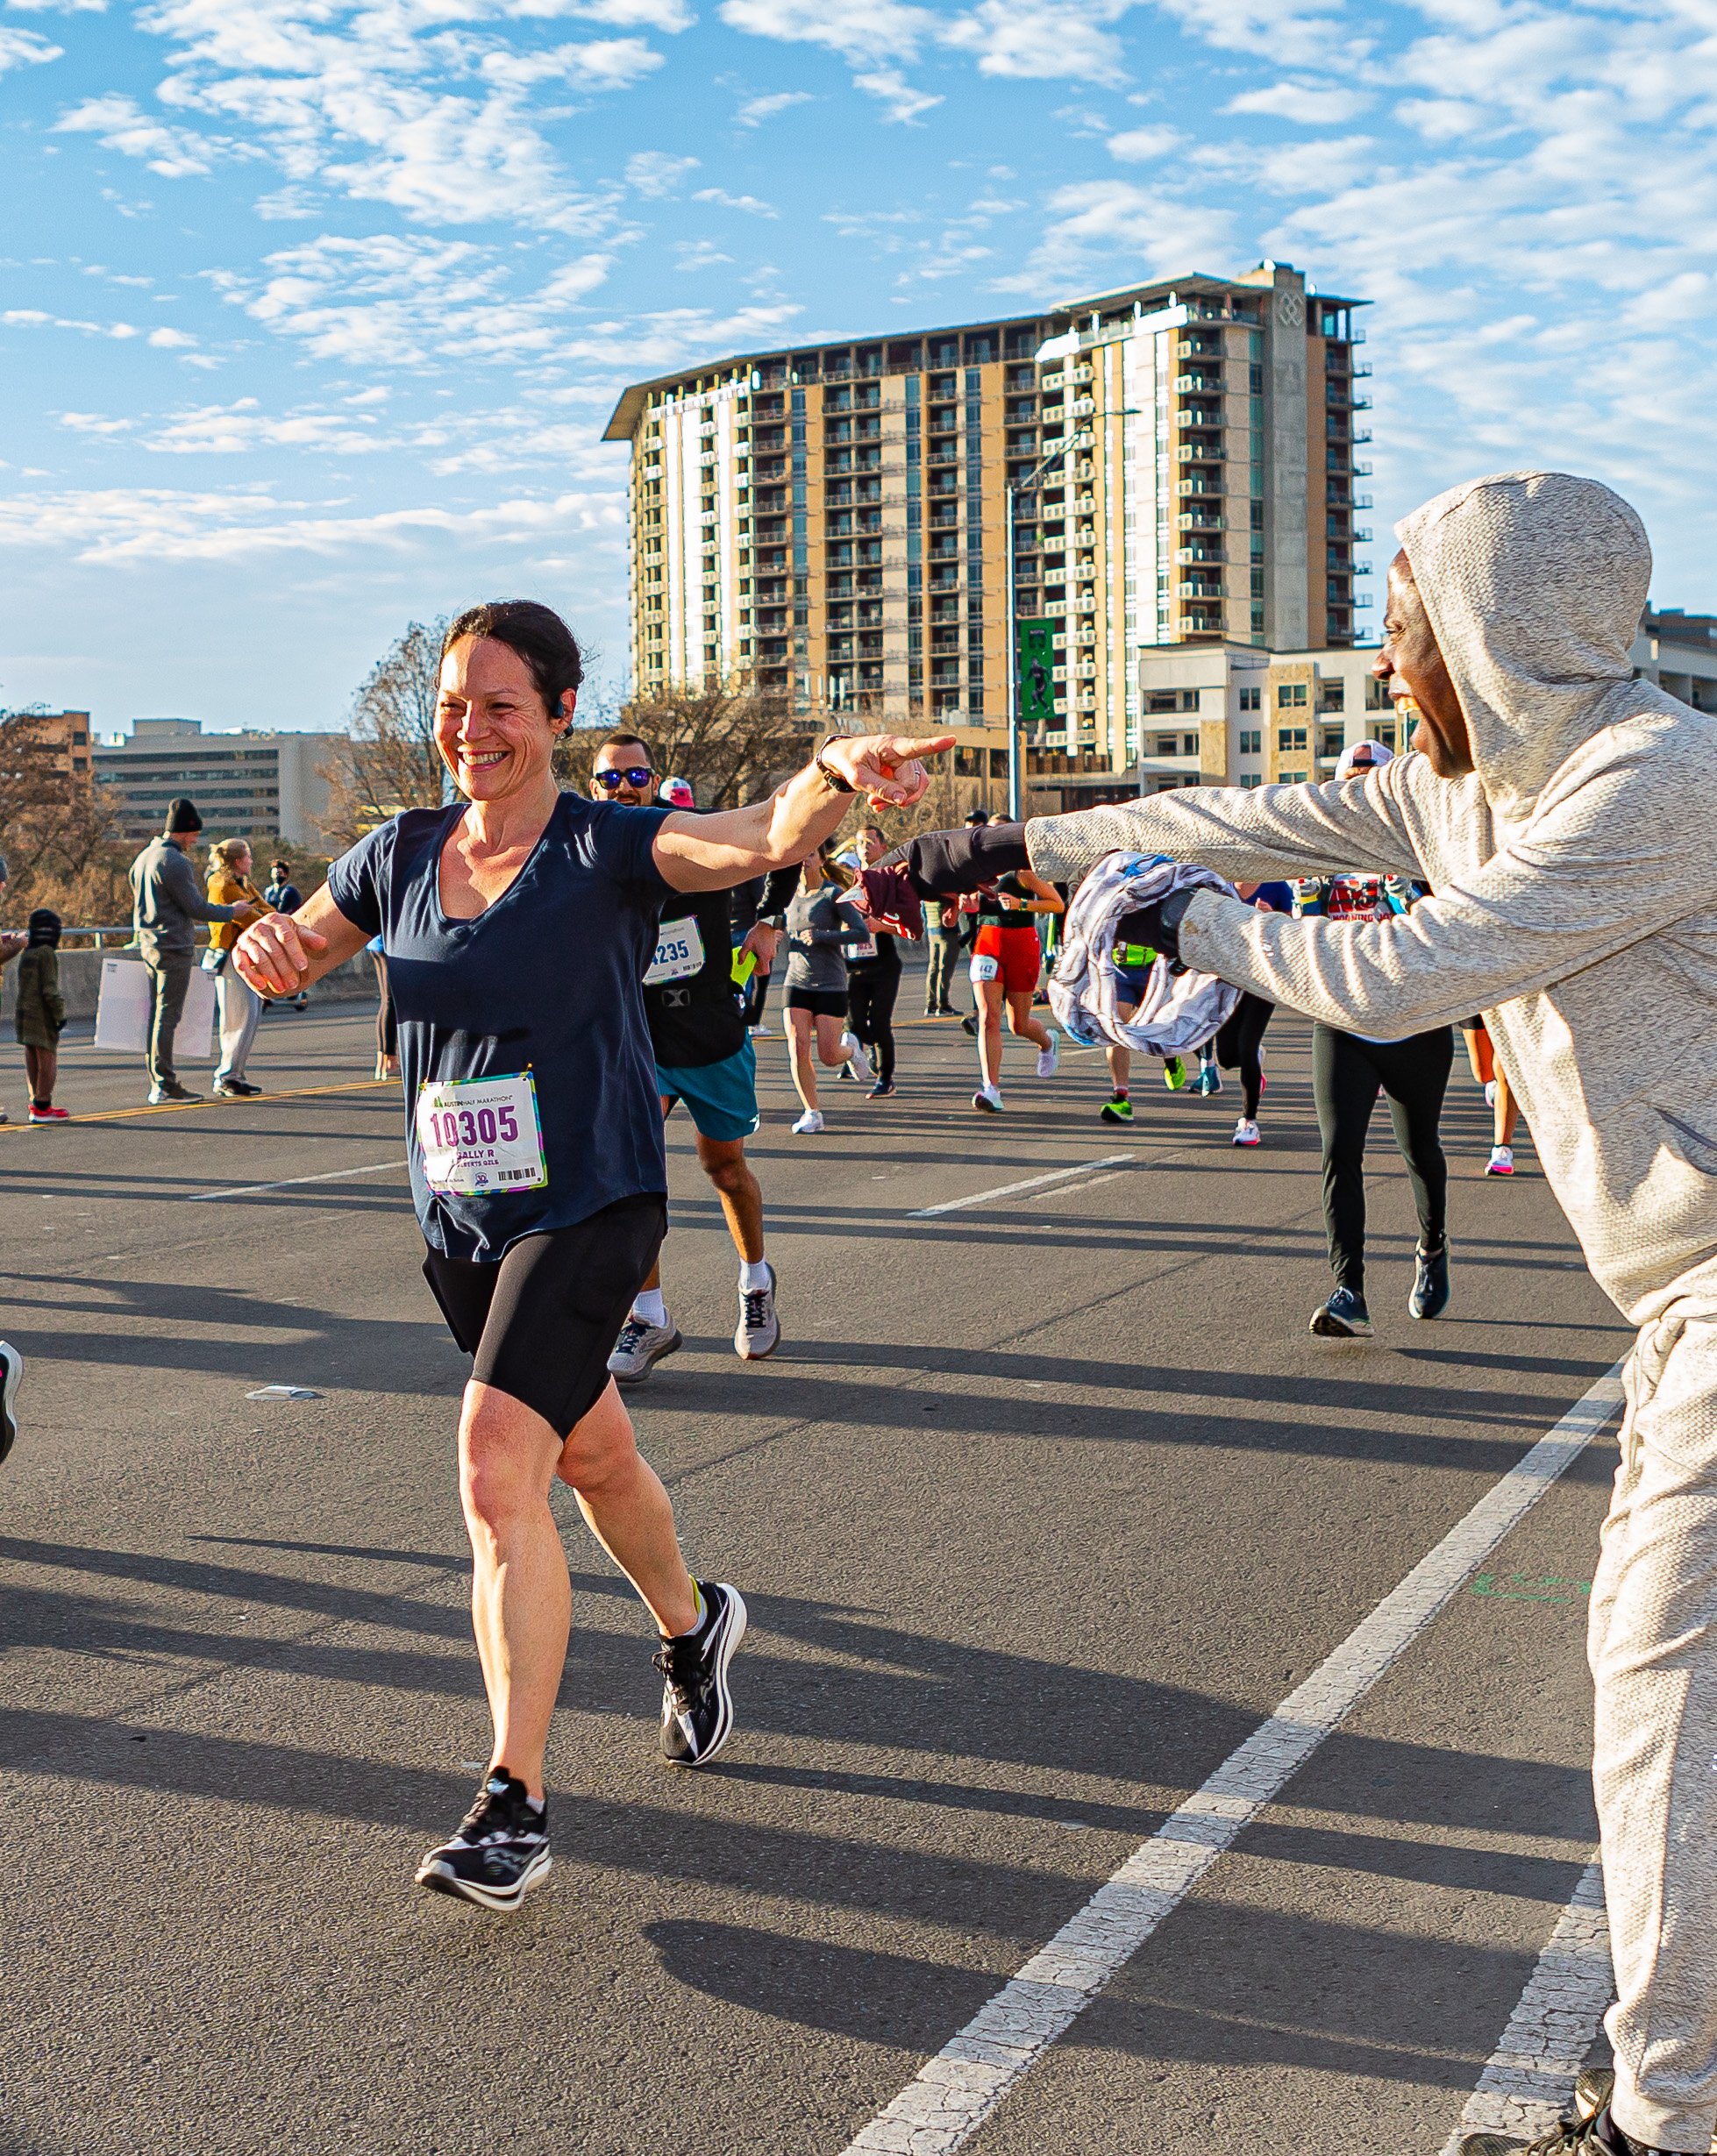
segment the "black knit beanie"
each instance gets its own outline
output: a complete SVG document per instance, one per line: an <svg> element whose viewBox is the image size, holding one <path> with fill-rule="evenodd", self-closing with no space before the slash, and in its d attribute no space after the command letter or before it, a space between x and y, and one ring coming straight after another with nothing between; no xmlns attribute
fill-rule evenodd
<svg viewBox="0 0 1717 2156"><path fill-rule="evenodd" d="M200 831L203 827L203 821L193 802L187 797L174 797L168 803L165 829L166 835L172 836Z"/></svg>
<svg viewBox="0 0 1717 2156"><path fill-rule="evenodd" d="M63 927L61 916L51 908L40 907L32 911L27 919L27 938L30 948L41 945L58 946Z"/></svg>

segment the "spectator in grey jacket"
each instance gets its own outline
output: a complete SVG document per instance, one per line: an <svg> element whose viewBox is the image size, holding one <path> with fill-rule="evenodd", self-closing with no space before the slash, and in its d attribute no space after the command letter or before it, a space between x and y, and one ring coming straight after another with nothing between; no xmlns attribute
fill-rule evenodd
<svg viewBox="0 0 1717 2156"><path fill-rule="evenodd" d="M196 871L187 857L203 824L192 801L177 796L168 803L166 831L145 848L131 865L130 879L133 895L133 934L152 975L153 1007L147 1055L151 1106L202 1099L180 1083L173 1061L174 1042L196 960L196 923L231 921L251 908L214 903L206 897Z"/></svg>
<svg viewBox="0 0 1717 2156"><path fill-rule="evenodd" d="M861 915L843 901L846 883L834 859L832 841L804 865L804 879L786 915L788 951L785 997L794 1083L805 1111L792 1127L795 1135L819 1135L824 1130L811 1047L815 1039L817 1057L831 1071L848 1064L862 1084L871 1084L871 1069L863 1048L845 1026L847 1009L847 964L843 945L866 938L871 931Z"/></svg>

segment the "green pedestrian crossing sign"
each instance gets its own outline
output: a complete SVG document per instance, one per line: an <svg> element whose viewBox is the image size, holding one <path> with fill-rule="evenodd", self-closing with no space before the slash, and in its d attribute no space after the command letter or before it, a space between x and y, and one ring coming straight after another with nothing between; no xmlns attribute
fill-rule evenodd
<svg viewBox="0 0 1717 2156"><path fill-rule="evenodd" d="M1020 723L1031 727L1052 727L1056 722L1053 634L1055 623L1048 619L1021 619L1016 625L1016 661L1017 707Z"/></svg>

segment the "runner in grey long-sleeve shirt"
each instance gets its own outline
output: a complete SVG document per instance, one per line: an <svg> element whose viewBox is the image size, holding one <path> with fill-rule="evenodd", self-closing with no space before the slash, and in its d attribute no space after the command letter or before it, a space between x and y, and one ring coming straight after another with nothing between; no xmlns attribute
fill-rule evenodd
<svg viewBox="0 0 1717 2156"><path fill-rule="evenodd" d="M795 1135L819 1135L824 1128L812 1054L814 1039L817 1059L831 1071L847 1064L862 1084L871 1084L872 1072L863 1048L847 1028L847 964L843 946L869 940L869 926L844 899L844 887L832 872L832 843L821 850L820 863L806 863L803 883L786 913L786 934L788 950L785 998L793 1077L804 1112L793 1126Z"/></svg>
<svg viewBox="0 0 1717 2156"><path fill-rule="evenodd" d="M1544 1169L1599 1283L1640 1331L1628 1366L1620 1463L1591 1603L1590 1656L1596 1688L1594 1778L1618 1999L1607 2021L1617 2065L1614 2096L1599 2117L1535 2147L1576 2156L1709 2151L1717 2117L1717 910L1713 907L1709 805L1717 795L1717 721L1634 676L1629 652L1649 593L1650 551L1638 516L1607 487L1564 473L1500 473L1451 489L1403 520L1378 671L1416 721L1414 750L1357 782L1184 792L1029 823L1029 864L1044 877L1067 879L1113 850L1164 853L1249 880L1349 870L1426 878L1434 891L1407 915L1377 924L1266 916L1210 890L1171 898L1138 933L1192 966L1341 1028L1398 1038L1481 1011L1528 1117ZM1011 863L980 858L967 835L943 834L903 850L919 896L965 888Z"/></svg>
<svg viewBox="0 0 1717 2156"><path fill-rule="evenodd" d="M173 1060L174 1042L194 967L197 923L232 921L245 908L210 902L184 850L192 844L203 824L192 801L178 797L169 802L166 832L144 848L131 866L134 934L152 977L153 1001L147 1057L152 1106L201 1099L179 1081Z"/></svg>

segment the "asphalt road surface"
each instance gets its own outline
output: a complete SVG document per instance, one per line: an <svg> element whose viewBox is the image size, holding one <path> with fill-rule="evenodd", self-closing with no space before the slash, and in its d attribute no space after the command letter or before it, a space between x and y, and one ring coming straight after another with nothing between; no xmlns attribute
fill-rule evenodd
<svg viewBox="0 0 1717 2156"><path fill-rule="evenodd" d="M86 1121L0 1134L1 1328L28 1357L22 1440L0 1479L0 1749L7 1854L0 2156L370 2152L375 2156L837 2156L850 2146L948 2147L872 2122L1608 1370L1627 1343L1523 1145L1513 1184L1486 1183L1487 1116L1463 1071L1450 1098L1454 1303L1436 1325L1409 1320L1412 1212L1383 1118L1372 1135L1371 1341L1319 1342L1306 1322L1327 1288L1304 1027L1277 1020L1258 1151L1230 1148L1237 1100L1168 1096L1145 1071L1131 1129L1103 1126L1101 1058L1071 1055L1049 1083L1010 1049L1002 1119L972 1114L972 1047L951 1023L907 1025L894 1100L826 1087L827 1135L797 1140L780 1034L760 1044L766 1127L750 1149L765 1187L785 1344L760 1367L732 1356L735 1260L682 1118L673 1123L667 1291L688 1345L629 1398L697 1569L742 1584L753 1626L736 1668L737 1736L708 1773L663 1767L649 1621L566 1503L575 1631L550 1760L556 1870L519 1913L492 1917L414 1888L415 1861L460 1818L488 1747L451 1454L461 1366L420 1278L395 1089L370 1085L367 1015L270 1014L253 1066L266 1099L147 1112L135 1070L71 1038L61 1099ZM1210 2150L1437 2156L1592 1852L1583 1615L1614 1442L1598 1435L1357 1698L964 2143L978 2156L1190 2156ZM313 1388L314 1400L252 1400L270 1384Z"/></svg>

